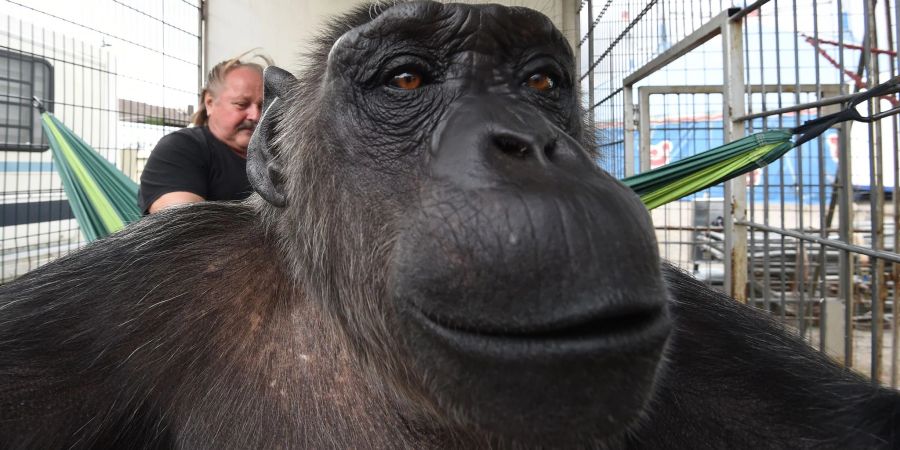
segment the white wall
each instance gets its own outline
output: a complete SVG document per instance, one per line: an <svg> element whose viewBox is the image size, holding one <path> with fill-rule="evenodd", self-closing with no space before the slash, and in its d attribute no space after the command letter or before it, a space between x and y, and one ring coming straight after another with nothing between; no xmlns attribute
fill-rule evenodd
<svg viewBox="0 0 900 450"><path fill-rule="evenodd" d="M357 4L367 4L373 2L360 0L207 0L207 14L206 67L255 47L261 47L265 53L274 58L276 65L293 72L298 69L299 56L303 53L310 40L328 17L347 11ZM531 7L547 15L565 32L572 42L576 39L577 16L576 11L581 0L497 0L490 2L510 5ZM464 3L488 3L485 1L469 1ZM568 17L567 23L563 23L563 17Z"/></svg>
<svg viewBox="0 0 900 450"><path fill-rule="evenodd" d="M207 15L206 68L255 47L261 47L265 53L272 57L277 65L291 71L296 71L300 54L327 17L348 10L360 1L354 0L207 0Z"/></svg>

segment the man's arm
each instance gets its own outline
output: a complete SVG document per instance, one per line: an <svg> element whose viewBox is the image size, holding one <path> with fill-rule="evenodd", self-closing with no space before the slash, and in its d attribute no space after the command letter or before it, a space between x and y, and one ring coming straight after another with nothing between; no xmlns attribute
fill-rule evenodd
<svg viewBox="0 0 900 450"><path fill-rule="evenodd" d="M163 137L151 153L141 177L139 203L144 213L154 213L164 208L180 204L204 201L207 194L207 182L209 166L206 144L188 133L176 132Z"/></svg>
<svg viewBox="0 0 900 450"><path fill-rule="evenodd" d="M200 202L206 200L202 197L192 192L181 191L165 193L151 204L147 211L151 214L168 207L183 204Z"/></svg>

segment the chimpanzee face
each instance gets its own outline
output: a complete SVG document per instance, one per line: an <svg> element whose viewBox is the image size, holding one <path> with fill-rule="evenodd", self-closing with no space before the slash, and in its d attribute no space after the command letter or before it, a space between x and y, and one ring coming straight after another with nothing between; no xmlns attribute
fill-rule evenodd
<svg viewBox="0 0 900 450"><path fill-rule="evenodd" d="M355 211L343 214L337 232L330 249L312 249L333 273L340 302L347 302L354 280L383 274L375 321L385 320L388 337L377 339L378 329L352 325L364 312L375 308L362 294L343 313L351 339L395 342L385 359L401 354L421 393L444 416L500 436L557 443L570 439L610 439L626 431L642 412L650 396L670 327L656 244L648 213L635 194L597 166L586 142L575 86L574 59L566 40L545 16L523 8L417 2L394 5L368 23L346 31L330 48L324 73L312 75L306 95L318 97L317 128L324 143L306 157L307 174L317 165L338 190L297 183L288 203L327 192L335 206L355 202ZM386 249L373 268L348 256L376 252ZM298 223L314 215L297 213Z"/></svg>
<svg viewBox="0 0 900 450"><path fill-rule="evenodd" d="M529 10L490 6L445 5L426 2L396 5L371 22L346 33L333 46L329 55L325 86L326 96L333 99L336 131L342 134L342 142L359 142L347 151L355 151L353 161L372 160L381 171L407 166L421 167L437 156L439 144L432 141L441 134L446 117L494 103L494 108L471 119L484 125L501 123L503 118L512 119L518 113L522 121L542 119L557 127L556 132L579 137L582 131L581 118L574 89L574 60L566 41L547 18ZM508 152L520 152L513 137L509 135ZM540 151L554 152L552 147Z"/></svg>

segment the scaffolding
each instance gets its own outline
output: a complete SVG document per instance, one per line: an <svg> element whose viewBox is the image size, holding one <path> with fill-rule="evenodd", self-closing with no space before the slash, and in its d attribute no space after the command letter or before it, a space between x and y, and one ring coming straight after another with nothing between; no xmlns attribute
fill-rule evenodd
<svg viewBox="0 0 900 450"><path fill-rule="evenodd" d="M733 3L717 0L583 0L579 12L580 83L605 156L599 163L619 177L638 173L761 130L792 127L844 107L851 95L897 75L897 44L900 39L900 15L894 2L825 0L762 0ZM898 120L895 115L872 124L842 124L787 154L775 164L652 212L663 257L734 297L771 313L835 359L893 387L898 387L897 279L899 258L896 235L898 220ZM874 115L899 103L896 94L860 105L861 114Z"/></svg>

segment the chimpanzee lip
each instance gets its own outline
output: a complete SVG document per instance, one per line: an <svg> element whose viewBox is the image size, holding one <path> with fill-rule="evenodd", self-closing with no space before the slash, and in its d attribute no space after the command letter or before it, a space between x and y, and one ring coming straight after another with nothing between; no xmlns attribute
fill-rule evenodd
<svg viewBox="0 0 900 450"><path fill-rule="evenodd" d="M665 305L597 312L545 323L528 325L480 327L443 320L416 307L409 308L411 315L430 334L452 346L460 349L478 352L519 347L532 353L542 348L554 353L560 352L597 351L609 350L622 351L630 348L663 343L670 330L670 322Z"/></svg>

